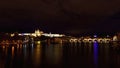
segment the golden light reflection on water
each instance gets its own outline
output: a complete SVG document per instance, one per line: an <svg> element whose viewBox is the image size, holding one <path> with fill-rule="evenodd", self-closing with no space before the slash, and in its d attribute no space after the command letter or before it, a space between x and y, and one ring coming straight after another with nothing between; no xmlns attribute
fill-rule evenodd
<svg viewBox="0 0 120 68"><path fill-rule="evenodd" d="M5 51L5 46L2 46L3 52Z"/></svg>
<svg viewBox="0 0 120 68"><path fill-rule="evenodd" d="M19 44L17 44L17 48L19 48Z"/></svg>
<svg viewBox="0 0 120 68"><path fill-rule="evenodd" d="M119 44L115 43L112 44L112 50L110 44L106 43L105 44L101 43L85 43L79 44L79 45L74 43L72 44L67 45L55 44L45 45L47 44L39 44L29 43L31 44L27 44L21 45L23 44L11 45L1 45L0 56L0 68L8 68L10 66L14 66L16 64L20 65L16 67L16 68L20 66L23 68L22 65L26 67L24 68L28 68L33 66L33 68L40 68L42 64L44 65L48 65L48 67L46 66L46 68L47 68L50 66L58 66L58 67L64 63L62 62L68 63L68 66L73 66L69 64L75 64L75 66L79 66L79 64L83 65L88 65L88 68L90 64L91 65L97 65L89 68L96 68L99 66L103 66L100 68L104 68L104 64L106 67L106 68L110 67L109 64L111 64L115 65L119 67L120 63L120 54L118 50L116 54L116 49L117 48ZM8 64L8 67L3 67L6 66L7 66ZM115 53L114 51L115 49Z"/></svg>
<svg viewBox="0 0 120 68"><path fill-rule="evenodd" d="M57 62L57 64L61 61L62 55L62 47L58 45L56 47L55 45L54 52L54 63L56 64Z"/></svg>
<svg viewBox="0 0 120 68"><path fill-rule="evenodd" d="M41 45L39 43L37 46L36 44L36 49L33 51L35 51L34 54L34 58L33 59L35 63L35 65L39 65L41 62L41 53L42 49L41 51Z"/></svg>
<svg viewBox="0 0 120 68"><path fill-rule="evenodd" d="M22 48L22 44L20 44L19 47Z"/></svg>
<svg viewBox="0 0 120 68"><path fill-rule="evenodd" d="M45 58L46 56L47 63L52 64L59 64L61 60L62 56L62 52L63 54L62 50L62 46L58 45L49 45L48 47L47 45L45 52L46 50L45 54Z"/></svg>
<svg viewBox="0 0 120 68"><path fill-rule="evenodd" d="M14 50L15 50L14 46L12 46L12 58L14 58Z"/></svg>

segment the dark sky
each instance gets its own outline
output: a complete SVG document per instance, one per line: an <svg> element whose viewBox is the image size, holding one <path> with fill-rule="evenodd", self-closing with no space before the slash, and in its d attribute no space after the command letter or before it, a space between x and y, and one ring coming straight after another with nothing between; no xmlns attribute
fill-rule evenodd
<svg viewBox="0 0 120 68"><path fill-rule="evenodd" d="M120 30L120 0L1 0L0 3L0 31L17 31L19 32L32 31L35 29L39 28L44 31L47 32L62 33L67 33L76 34L93 32L115 32L120 31L119 28Z"/></svg>

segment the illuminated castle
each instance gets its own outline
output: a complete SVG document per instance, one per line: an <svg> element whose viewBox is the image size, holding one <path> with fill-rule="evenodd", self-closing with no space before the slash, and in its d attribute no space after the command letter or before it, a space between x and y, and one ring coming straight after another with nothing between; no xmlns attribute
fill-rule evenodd
<svg viewBox="0 0 120 68"><path fill-rule="evenodd" d="M38 28L37 31L36 29L34 33L20 33L17 35L22 36L31 36L38 37L42 36L51 37L62 37L66 35L61 34L57 34L45 33L44 32L39 30Z"/></svg>
<svg viewBox="0 0 120 68"><path fill-rule="evenodd" d="M38 29L39 30L35 30L36 37L37 36L41 36L43 33L43 31L41 31Z"/></svg>

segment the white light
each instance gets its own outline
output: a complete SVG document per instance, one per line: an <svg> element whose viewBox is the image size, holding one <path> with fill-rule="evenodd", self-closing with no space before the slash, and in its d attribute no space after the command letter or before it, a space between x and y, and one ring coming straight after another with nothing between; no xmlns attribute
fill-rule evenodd
<svg viewBox="0 0 120 68"><path fill-rule="evenodd" d="M11 38L12 37L16 34L11 34Z"/></svg>

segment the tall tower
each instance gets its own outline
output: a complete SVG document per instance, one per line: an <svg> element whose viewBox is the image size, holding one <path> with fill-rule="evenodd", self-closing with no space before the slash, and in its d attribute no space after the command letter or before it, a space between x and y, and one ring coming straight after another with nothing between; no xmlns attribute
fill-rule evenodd
<svg viewBox="0 0 120 68"><path fill-rule="evenodd" d="M38 29L36 30L35 31L36 36L41 36L43 33L43 31L41 31Z"/></svg>

